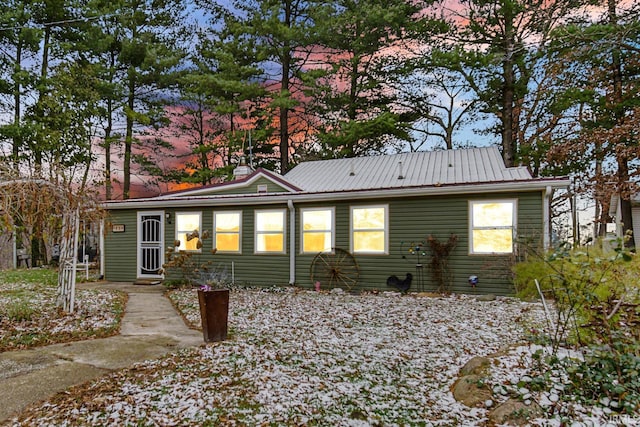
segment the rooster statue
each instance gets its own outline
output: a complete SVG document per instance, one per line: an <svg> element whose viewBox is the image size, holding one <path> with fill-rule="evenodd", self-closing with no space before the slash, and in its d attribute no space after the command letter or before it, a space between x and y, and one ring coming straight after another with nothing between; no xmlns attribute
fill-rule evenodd
<svg viewBox="0 0 640 427"><path fill-rule="evenodd" d="M393 287L397 289L403 293L405 293L409 290L413 277L411 273L407 273L405 279L403 280L394 275L390 276L387 280L387 286Z"/></svg>

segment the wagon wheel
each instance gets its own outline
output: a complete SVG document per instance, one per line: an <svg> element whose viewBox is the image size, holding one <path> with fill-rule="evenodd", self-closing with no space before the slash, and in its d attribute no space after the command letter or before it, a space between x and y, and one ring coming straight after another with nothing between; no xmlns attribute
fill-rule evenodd
<svg viewBox="0 0 640 427"><path fill-rule="evenodd" d="M318 253L313 259L311 265L311 279L312 283L320 282L321 286L332 288L336 287L345 288L349 290L358 282L359 274L359 268L353 256L348 252L339 248L333 248L332 253Z"/></svg>

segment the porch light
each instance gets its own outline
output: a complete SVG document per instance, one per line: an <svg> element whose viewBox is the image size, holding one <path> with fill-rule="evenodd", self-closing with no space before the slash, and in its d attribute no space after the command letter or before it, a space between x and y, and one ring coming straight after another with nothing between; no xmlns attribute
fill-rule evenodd
<svg viewBox="0 0 640 427"><path fill-rule="evenodd" d="M168 224L171 224L171 213L167 212L165 214L165 219Z"/></svg>

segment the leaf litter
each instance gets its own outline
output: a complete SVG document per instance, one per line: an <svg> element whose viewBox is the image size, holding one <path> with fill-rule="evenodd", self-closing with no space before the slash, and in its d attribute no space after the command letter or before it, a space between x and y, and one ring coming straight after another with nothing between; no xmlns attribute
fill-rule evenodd
<svg viewBox="0 0 640 427"><path fill-rule="evenodd" d="M235 425L430 426L484 425L487 421L488 408L470 408L456 401L450 390L462 366L473 356L495 356L497 369L492 379L496 385L515 382L528 372L521 353L527 328L544 322L540 304L499 297L494 301L478 301L471 296L422 297L392 293L355 295L298 291L268 292L252 290L233 290L231 294L229 317L230 337L226 341L178 351L161 359L147 361L58 395L49 401L31 408L14 421L15 425L59 426L96 425L114 426L129 425L170 426ZM200 323L195 290L173 291L169 296L188 322L197 327Z"/></svg>

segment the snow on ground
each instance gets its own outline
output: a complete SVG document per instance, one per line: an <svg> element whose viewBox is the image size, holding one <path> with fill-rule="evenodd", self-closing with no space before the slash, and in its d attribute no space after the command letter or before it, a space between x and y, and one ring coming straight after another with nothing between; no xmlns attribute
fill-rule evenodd
<svg viewBox="0 0 640 427"><path fill-rule="evenodd" d="M541 306L506 298L483 303L468 295L433 298L394 294L360 295L295 292L232 291L229 316L230 340L178 352L162 359L144 363L104 378L74 392L72 397L62 395L25 414L20 425L219 425L319 425L346 426L441 425L445 426L480 425L486 421L487 410L469 408L453 400L450 389L461 367L474 355L488 355L523 342L523 333L528 326L540 324ZM185 313L186 318L198 324L197 299L194 290L173 293L172 299Z"/></svg>
<svg viewBox="0 0 640 427"><path fill-rule="evenodd" d="M4 350L47 344L75 339L85 339L95 336L108 336L117 330L126 298L125 293L109 290L76 289L74 313L63 313L57 305L57 287L25 283L2 283L0 287L0 347ZM12 310L19 310L24 318L19 321L14 320L7 312Z"/></svg>

